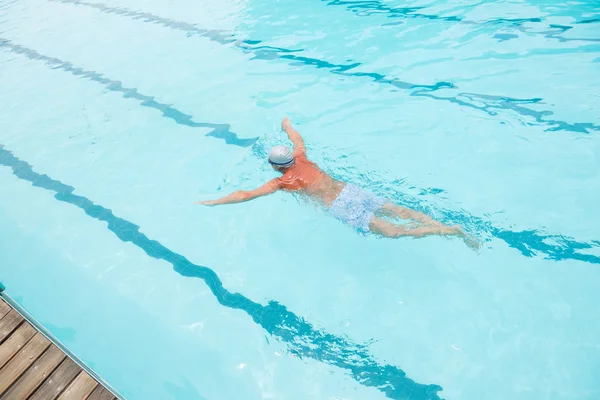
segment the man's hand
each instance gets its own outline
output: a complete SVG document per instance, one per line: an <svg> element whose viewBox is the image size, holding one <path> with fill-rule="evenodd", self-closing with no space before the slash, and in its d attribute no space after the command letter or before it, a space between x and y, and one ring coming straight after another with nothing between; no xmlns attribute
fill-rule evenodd
<svg viewBox="0 0 600 400"><path fill-rule="evenodd" d="M282 121L281 125L283 130L285 131L288 137L294 145L294 157L299 157L297 156L305 155L306 151L305 146L303 140L301 136L293 127L288 117L285 117Z"/></svg>
<svg viewBox="0 0 600 400"><path fill-rule="evenodd" d="M287 130L292 128L292 126L291 122L287 116L285 117L284 117L282 121L281 126L284 131L288 131Z"/></svg>
<svg viewBox="0 0 600 400"><path fill-rule="evenodd" d="M214 206L218 204L215 200L211 200L207 201L200 201L193 203L195 204L209 206Z"/></svg>

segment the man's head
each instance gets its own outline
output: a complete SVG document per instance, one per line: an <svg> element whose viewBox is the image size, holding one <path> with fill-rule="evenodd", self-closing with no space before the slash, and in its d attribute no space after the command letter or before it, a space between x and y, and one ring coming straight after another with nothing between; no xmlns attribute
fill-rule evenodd
<svg viewBox="0 0 600 400"><path fill-rule="evenodd" d="M294 164L294 159L292 150L286 146L275 146L270 150L268 159L273 168L279 171L283 171L290 167Z"/></svg>

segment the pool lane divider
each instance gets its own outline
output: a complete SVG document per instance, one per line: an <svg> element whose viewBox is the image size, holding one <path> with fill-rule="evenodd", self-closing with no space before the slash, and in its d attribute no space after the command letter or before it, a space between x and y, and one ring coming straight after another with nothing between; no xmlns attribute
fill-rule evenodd
<svg viewBox="0 0 600 400"><path fill-rule="evenodd" d="M48 0L60 3L87 7L95 9L107 14L115 15L184 32L189 36L196 36L205 38L223 45L232 45L246 53L252 54L252 60L283 60L291 66L302 67L309 67L325 70L333 74L354 78L363 78L379 84L410 92L409 96L426 97L436 101L450 102L459 106L473 109L494 117L501 111L510 111L528 119L533 118L538 124L546 126L548 131L568 131L580 133L590 133L590 131L600 131L600 125L588 122L580 122L570 123L562 120L548 119L554 112L547 110L538 111L534 108L525 107L524 104L543 105L543 99L539 98L521 99L505 96L501 96L473 93L459 93L455 96L436 96L432 93L444 89L459 89L454 83L446 81L440 81L433 84L422 84L407 82L375 72L360 71L353 71L363 64L359 62L340 64L313 57L302 56L303 49L289 49L264 45L264 40L244 40L236 39L234 33L220 30L211 30L199 28L195 24L163 17L148 12L132 10L124 7L112 7L102 3L80 0Z"/></svg>
<svg viewBox="0 0 600 400"><path fill-rule="evenodd" d="M23 56L31 60L42 61L47 65L55 69L60 69L77 77L85 78L104 86L108 91L122 93L123 98L137 100L141 106L150 108L161 112L163 117L171 120L178 124L194 128L202 128L213 129L206 136L217 138L225 141L226 144L244 147L251 147L259 138L239 138L237 134L231 131L229 124L223 124L194 121L192 116L181 111L171 105L157 101L155 97L141 93L138 89L126 87L121 81L111 79L103 74L78 67L69 62L57 58L44 55L32 49L16 44L9 40L0 37L0 48L6 49Z"/></svg>
<svg viewBox="0 0 600 400"><path fill-rule="evenodd" d="M75 188L48 176L34 171L31 165L17 157L0 145L0 164L11 169L13 174L19 179L30 182L33 186L52 192L57 200L77 207L91 217L107 224L107 228L123 242L135 245L151 257L158 260L163 260L172 265L174 271L185 277L196 278L203 280L219 303L223 306L244 312L273 337L286 344L290 353L301 358L309 358L344 370L359 384L377 389L391 399L398 400L440 400L438 392L442 390L440 385L418 383L407 377L405 372L397 366L379 363L369 352L368 345L355 343L348 337L335 335L316 328L302 317L295 314L276 301L271 301L264 305L253 301L239 293L232 293L226 289L215 271L208 267L196 264L186 258L140 232L140 227L129 221L115 215L111 210L96 204L89 199L75 194Z"/></svg>

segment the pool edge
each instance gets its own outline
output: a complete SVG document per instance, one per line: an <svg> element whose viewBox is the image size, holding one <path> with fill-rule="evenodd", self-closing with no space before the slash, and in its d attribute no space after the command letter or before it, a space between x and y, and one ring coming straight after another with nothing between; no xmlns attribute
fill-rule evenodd
<svg viewBox="0 0 600 400"><path fill-rule="evenodd" d="M6 286L0 281L0 299L4 300L10 307L23 317L25 321L29 323L33 328L47 339L77 365L91 377L94 379L107 390L116 398L120 400L126 400L124 396L123 396L94 371L72 352L39 322L22 306L17 302L6 292Z"/></svg>

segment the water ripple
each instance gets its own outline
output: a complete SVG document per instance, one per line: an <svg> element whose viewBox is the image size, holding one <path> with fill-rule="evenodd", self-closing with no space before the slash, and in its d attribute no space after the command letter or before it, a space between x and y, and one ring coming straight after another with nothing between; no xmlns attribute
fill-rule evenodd
<svg viewBox="0 0 600 400"><path fill-rule="evenodd" d="M159 16L145 12L132 10L122 7L111 7L101 3L97 3L81 0L50 0L57 2L89 7L99 10L105 13L129 17L133 19L141 19L146 22L204 37L222 44L231 44L253 55L252 59L267 60L284 60L293 66L309 66L314 68L326 70L333 74L357 78L367 78L376 83L394 87L399 89L412 91L411 95L428 97L434 100L450 102L458 105L480 110L490 115L496 115L496 112L488 112L492 109L515 112L525 117L533 117L534 121L548 126L548 130L553 131L565 130L580 133L600 130L600 126L587 122L577 122L573 123L557 120L543 120L543 116L552 115L552 111L538 111L521 106L515 108L514 104L524 102L521 99L503 96L506 101L499 102L494 99L499 96L471 93L471 97L477 96L480 102L484 102L484 106L480 107L457 97L434 96L431 92L443 89L458 89L452 82L441 81L433 84L421 84L408 82L386 76L376 72L360 72L352 70L362 65L358 62L346 64L339 64L316 58L297 55L303 50L266 46L255 46L264 42L260 40L236 40L233 33L226 34L222 31L201 29L192 24ZM490 104L485 102L491 100Z"/></svg>
<svg viewBox="0 0 600 400"><path fill-rule="evenodd" d="M418 12L427 7L393 7L376 0L320 0L327 3L328 6L342 6L351 11L358 16L383 15L388 18L399 19L422 19L453 22L469 25L478 26L498 26L515 28L524 33L532 35L540 35L550 39L555 39L561 42L575 41L592 42L600 42L600 38L568 38L560 35L573 28L573 26L553 24L548 24L548 30L536 31L526 27L526 24L537 23L544 23L543 19L538 17L522 18L496 18L480 22L466 20L458 16L443 16L435 14L427 14ZM573 24L587 24L600 21L599 19L589 19L576 22ZM400 24L398 23L385 23L386 26Z"/></svg>
<svg viewBox="0 0 600 400"><path fill-rule="evenodd" d="M583 133L600 130L600 126L590 122L580 123L571 123L560 120L547 118L554 114L551 110L539 111L523 106L523 104L541 104L542 98L526 99L518 99L501 96L486 95L474 93L460 93L454 97L443 97L427 92L419 91L412 94L412 96L428 97L432 99L448 101L462 106L482 111L491 116L496 116L499 111L505 111L510 110L521 116L530 118L540 124L547 125L549 131L567 131Z"/></svg>

